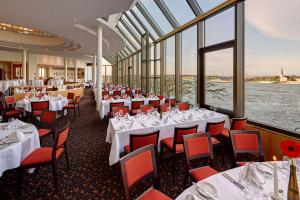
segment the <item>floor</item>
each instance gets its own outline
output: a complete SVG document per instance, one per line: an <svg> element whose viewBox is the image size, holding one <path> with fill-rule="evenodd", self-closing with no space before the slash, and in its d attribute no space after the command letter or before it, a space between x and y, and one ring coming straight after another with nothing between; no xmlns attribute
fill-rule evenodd
<svg viewBox="0 0 300 200"><path fill-rule="evenodd" d="M108 120L101 120L97 111L92 90L86 88L85 94L81 102L81 115L76 120L71 111L69 116L58 122L58 127L63 126L69 119L71 122L70 133L68 139L68 148L71 170L67 171L65 160L62 158L58 165L58 180L59 190L57 194L54 191L51 166L41 168L38 174L25 173L20 199L115 199L124 199L124 190L119 165L110 167L108 161L110 146L105 140ZM184 184L185 162L183 157L178 163L175 177L172 176L171 159L165 159L161 164L160 162L158 171L160 176L160 190L171 197L176 198L185 188ZM0 180L0 199L16 199L16 170L11 170L4 173ZM216 158L216 164L215 168L220 171L227 169L231 166L229 155L222 155L218 154ZM133 191L133 196L139 195L140 193L148 188L150 183L146 182ZM44 147L52 145L52 138L48 137L43 143ZM225 163L220 157L224 158Z"/></svg>

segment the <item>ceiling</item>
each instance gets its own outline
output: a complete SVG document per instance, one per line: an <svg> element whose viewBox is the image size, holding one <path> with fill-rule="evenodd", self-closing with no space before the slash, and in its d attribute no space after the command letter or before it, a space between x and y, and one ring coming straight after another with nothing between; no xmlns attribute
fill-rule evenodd
<svg viewBox="0 0 300 200"><path fill-rule="evenodd" d="M113 14L129 10L135 0L21 0L2 0L0 8L0 21L37 29L55 34L75 43L79 43L80 48L70 51L49 51L48 49L36 50L32 50L33 53L42 53L63 56L81 58L86 58L86 55L92 55L96 54L97 37L74 26L75 22L83 26L94 31L99 23L96 19L102 17L107 17ZM119 35L107 26L103 24L103 35L104 39L103 46L103 55L110 54L119 50L124 47L124 42Z"/></svg>

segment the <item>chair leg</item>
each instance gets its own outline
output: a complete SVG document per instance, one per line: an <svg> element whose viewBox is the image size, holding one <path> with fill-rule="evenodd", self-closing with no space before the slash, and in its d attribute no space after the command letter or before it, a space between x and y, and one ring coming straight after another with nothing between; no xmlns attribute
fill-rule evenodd
<svg viewBox="0 0 300 200"><path fill-rule="evenodd" d="M53 178L55 191L57 194L57 176L56 163L53 163L52 166L53 174Z"/></svg>
<svg viewBox="0 0 300 200"><path fill-rule="evenodd" d="M23 169L19 167L17 170L17 197L19 197L21 192L23 181Z"/></svg>

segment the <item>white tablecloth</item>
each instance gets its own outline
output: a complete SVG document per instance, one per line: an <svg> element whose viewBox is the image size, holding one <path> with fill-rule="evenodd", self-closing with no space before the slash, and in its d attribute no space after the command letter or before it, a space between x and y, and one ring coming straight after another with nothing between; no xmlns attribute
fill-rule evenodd
<svg viewBox="0 0 300 200"><path fill-rule="evenodd" d="M110 110L110 103L124 102L124 106L129 106L129 109L131 109L131 101L140 101L144 100L144 105L148 105L149 104L149 100L157 100L159 99L151 98L147 98L143 99L135 99L129 100L125 99L115 100L102 100L100 103L100 115L101 119L102 119L109 114ZM161 104L162 104L166 101L165 100L166 99L161 100Z"/></svg>
<svg viewBox="0 0 300 200"><path fill-rule="evenodd" d="M111 148L109 158L110 166L118 162L120 157L120 153L123 152L125 146L129 144L129 134L144 134L160 130L159 141L165 138L172 137L174 136L174 131L175 127L187 127L199 124L198 125L198 131L205 131L207 121L208 122L217 122L225 120L225 127L229 129L230 125L229 116L207 110L205 109L197 111L190 110L182 114L172 114L169 119L167 124L162 123L158 126L154 126L153 122L159 120L155 116L142 118L140 117L131 117L134 122L133 126L131 129L119 131L119 128L121 123L115 118L110 119L107 132L106 142L111 143ZM185 122L179 121L184 117L188 117L192 113L194 118ZM145 128L142 123L147 126Z"/></svg>
<svg viewBox="0 0 300 200"><path fill-rule="evenodd" d="M49 110L53 111L57 111L62 110L64 109L62 108L68 104L68 99L64 97L55 98L57 97L53 98L50 98L49 103ZM17 101L16 106L17 109L22 109L28 112L31 112L31 101L29 100L23 100L25 99Z"/></svg>
<svg viewBox="0 0 300 200"><path fill-rule="evenodd" d="M2 176L3 172L7 170L16 168L20 166L20 162L34 150L40 147L39 135L38 134L37 130L34 125L30 125L25 128L19 129L15 129L24 132L33 132L31 133L26 133L24 134L24 138L21 142L9 144L0 145L0 177ZM6 131L1 131L0 129L0 134L7 134ZM16 130L12 130L10 131L14 131ZM3 125L4 123L0 124Z"/></svg>
<svg viewBox="0 0 300 200"><path fill-rule="evenodd" d="M200 182L206 181L205 182L211 183L217 190L217 194L218 194L217 198L220 200L239 200L246 199L244 192L228 180L220 173L210 177ZM283 190L284 192L284 199L287 199L287 193L288 183L289 177L283 173L279 170L278 171L279 189ZM267 181L263 186L263 190L262 194L268 194L274 191L274 183L273 178L269 178L271 179L267 179ZM234 180L239 182L239 176L240 172L243 168L244 167L239 167L226 171L227 174L231 176ZM191 189L192 191L194 186L191 186L191 187L187 189L176 198L176 200L186 200L186 196L189 194L192 194ZM277 163L278 167L281 167L282 163L283 162L279 161ZM264 199L268 199L265 195ZM205 197L201 199L205 200ZM289 174L289 172L286 173ZM299 180L298 183L299 185Z"/></svg>
<svg viewBox="0 0 300 200"><path fill-rule="evenodd" d="M52 79L48 81L48 85L56 86L60 86L64 85L64 81L62 80L54 80Z"/></svg>
<svg viewBox="0 0 300 200"><path fill-rule="evenodd" d="M0 80L0 91L4 93L10 88L8 87L15 86L22 86L26 85L26 82L23 80Z"/></svg>
<svg viewBox="0 0 300 200"><path fill-rule="evenodd" d="M28 83L29 86L44 86L44 81L42 80L30 80Z"/></svg>

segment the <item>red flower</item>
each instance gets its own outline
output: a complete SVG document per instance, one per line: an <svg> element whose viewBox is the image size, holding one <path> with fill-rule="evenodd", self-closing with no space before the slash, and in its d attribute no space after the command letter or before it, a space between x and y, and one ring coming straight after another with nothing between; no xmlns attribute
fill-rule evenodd
<svg viewBox="0 0 300 200"><path fill-rule="evenodd" d="M284 155L290 157L290 158L294 158L299 157L300 153L300 145L294 141L290 140L285 140L280 143L280 147Z"/></svg>

